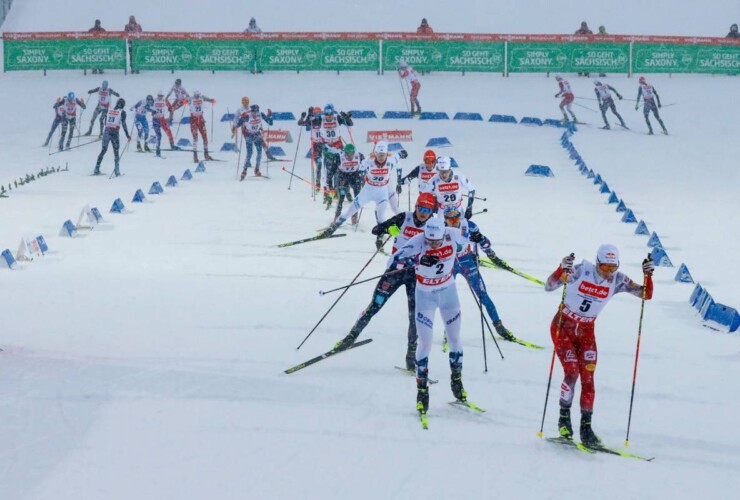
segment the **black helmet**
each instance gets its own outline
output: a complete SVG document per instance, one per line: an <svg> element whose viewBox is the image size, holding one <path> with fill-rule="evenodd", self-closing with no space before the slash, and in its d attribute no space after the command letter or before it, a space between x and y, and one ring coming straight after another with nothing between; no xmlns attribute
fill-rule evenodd
<svg viewBox="0 0 740 500"><path fill-rule="evenodd" d="M175 85L181 85L181 79L179 78L178 77L175 81Z"/></svg>
<svg viewBox="0 0 740 500"><path fill-rule="evenodd" d="M125 107L125 101L123 98L119 98L116 103L115 105L115 109L121 109Z"/></svg>
<svg viewBox="0 0 740 500"><path fill-rule="evenodd" d="M151 95L147 95L146 97L146 101L149 102L153 102L154 100L153 96Z"/></svg>

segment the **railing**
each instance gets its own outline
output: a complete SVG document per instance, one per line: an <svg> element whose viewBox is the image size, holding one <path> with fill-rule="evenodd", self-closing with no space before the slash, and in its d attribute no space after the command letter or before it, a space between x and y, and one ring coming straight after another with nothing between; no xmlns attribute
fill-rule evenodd
<svg viewBox="0 0 740 500"><path fill-rule="evenodd" d="M518 73L526 72L637 73L699 73L740 74L740 41L723 38L635 36L519 35L449 33L430 35L391 33L145 33L134 35L121 32L89 33L64 32L60 33L4 33L4 71L82 69L191 70L229 71L255 69L269 71L374 71L395 70L402 59L420 71L481 72ZM130 51L126 50L126 40L130 41Z"/></svg>

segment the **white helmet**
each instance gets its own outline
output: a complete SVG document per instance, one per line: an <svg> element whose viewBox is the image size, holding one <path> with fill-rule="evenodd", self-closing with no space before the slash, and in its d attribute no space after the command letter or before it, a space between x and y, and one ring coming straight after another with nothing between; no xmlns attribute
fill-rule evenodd
<svg viewBox="0 0 740 500"><path fill-rule="evenodd" d="M425 238L429 240L442 240L444 236L445 232L445 228L444 224L440 219L436 217L431 217L426 223L424 229Z"/></svg>
<svg viewBox="0 0 740 500"><path fill-rule="evenodd" d="M615 245L609 244L603 244L598 249L596 258L597 264L608 264L619 265L619 251Z"/></svg>
<svg viewBox="0 0 740 500"><path fill-rule="evenodd" d="M164 91L160 90L157 92L157 96L160 97L165 95Z"/></svg>
<svg viewBox="0 0 740 500"><path fill-rule="evenodd" d="M408 67L408 66L407 62L403 59L400 59L399 62L399 66L400 68L404 68Z"/></svg>
<svg viewBox="0 0 740 500"><path fill-rule="evenodd" d="M201 92L198 90L194 90L193 92L193 96L195 97L199 97L201 96Z"/></svg>
<svg viewBox="0 0 740 500"><path fill-rule="evenodd" d="M377 154L387 154L388 152L388 146L387 142L383 141L379 141L375 146L375 148L374 152Z"/></svg>
<svg viewBox="0 0 740 500"><path fill-rule="evenodd" d="M437 170L441 172L443 171L447 171L451 170L451 162L449 157L438 157L436 162L436 166Z"/></svg>

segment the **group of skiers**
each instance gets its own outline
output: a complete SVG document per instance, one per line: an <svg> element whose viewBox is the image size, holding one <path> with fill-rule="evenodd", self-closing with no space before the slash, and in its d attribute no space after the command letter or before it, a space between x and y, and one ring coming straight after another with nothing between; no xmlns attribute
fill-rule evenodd
<svg viewBox="0 0 740 500"><path fill-rule="evenodd" d="M638 80L639 84L635 107L637 111L641 97L643 101L643 115L648 128L648 134L653 135L653 128L649 118L651 111L660 125L664 134L669 134L657 110L662 107L658 93L654 86L648 83L645 77L641 76ZM604 83L597 79L594 83L594 91L605 126L601 128L608 129L612 128L605 113L609 110L618 118L620 126L626 129L628 128L623 119L617 110L611 92L614 92L619 100L623 99L622 95L612 86ZM559 92L555 94L556 98L562 98L559 107L565 122L582 123L578 121L572 109L575 97L569 82L557 74L555 78L559 86Z"/></svg>

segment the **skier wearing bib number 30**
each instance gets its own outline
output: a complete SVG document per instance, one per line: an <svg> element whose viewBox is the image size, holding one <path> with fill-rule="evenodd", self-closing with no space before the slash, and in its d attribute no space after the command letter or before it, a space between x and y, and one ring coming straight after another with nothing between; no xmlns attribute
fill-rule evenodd
<svg viewBox="0 0 740 500"><path fill-rule="evenodd" d="M576 382L580 375L581 383L580 407L581 411L580 432L581 441L584 445L594 447L602 445L601 441L591 428L595 391L594 378L597 361L597 348L594 329L596 317L615 294L626 292L639 298L651 299L653 292L652 276L655 266L650 256L643 261L644 287L634 282L626 275L617 271L619 267L619 250L613 245L605 244L598 248L595 265L585 260L574 266L574 253L564 257L559 267L546 281L545 291L554 291L567 281L567 287L561 312L556 313L551 324L551 334L557 355L562 365L564 373L560 396L559 434L571 440L573 436L570 413Z"/></svg>

